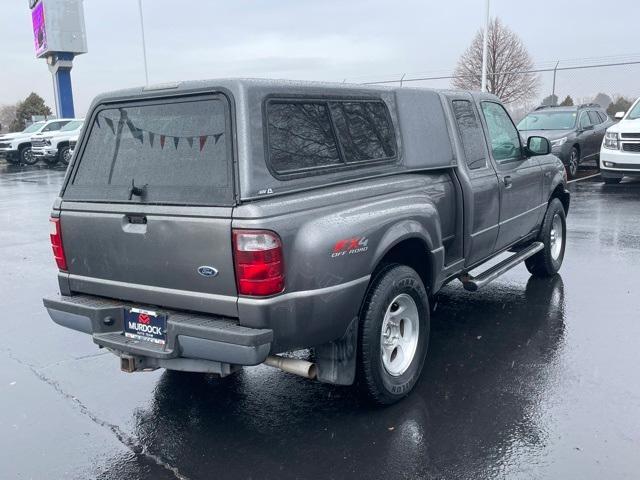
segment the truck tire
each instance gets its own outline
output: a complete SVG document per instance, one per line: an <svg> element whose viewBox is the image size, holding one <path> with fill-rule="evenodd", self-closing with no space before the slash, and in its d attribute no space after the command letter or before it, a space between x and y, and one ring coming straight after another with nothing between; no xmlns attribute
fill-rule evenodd
<svg viewBox="0 0 640 480"><path fill-rule="evenodd" d="M544 249L525 260L526 267L531 274L540 277L549 277L555 275L559 270L562 264L565 251L566 239L566 215L562 204L559 199L555 198L550 202L545 215L538 240L544 242Z"/></svg>
<svg viewBox="0 0 640 480"><path fill-rule="evenodd" d="M18 154L19 158L19 163L27 165L33 165L38 162L38 158L34 156L31 150L31 146L25 146L20 149Z"/></svg>
<svg viewBox="0 0 640 480"><path fill-rule="evenodd" d="M69 164L71 157L71 151L70 147L67 145L60 148L58 153L58 157L62 164L67 165Z"/></svg>
<svg viewBox="0 0 640 480"><path fill-rule="evenodd" d="M380 405L393 404L407 395L414 387L421 373L427 352L429 338L430 316L428 296L420 276L410 267L397 264L388 264L375 275L367 293L360 315L358 355L358 386L366 398Z"/></svg>
<svg viewBox="0 0 640 480"><path fill-rule="evenodd" d="M568 179L574 179L577 175L579 167L580 159L580 152L576 147L572 147L570 153L568 162L566 167Z"/></svg>

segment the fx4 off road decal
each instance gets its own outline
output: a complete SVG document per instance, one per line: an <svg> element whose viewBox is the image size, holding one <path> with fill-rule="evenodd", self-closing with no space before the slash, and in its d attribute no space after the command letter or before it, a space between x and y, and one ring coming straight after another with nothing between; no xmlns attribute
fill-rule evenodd
<svg viewBox="0 0 640 480"><path fill-rule="evenodd" d="M333 250L331 254L331 258L334 258L347 255L362 253L368 250L368 237L355 237L353 238L343 239L336 242L334 246Z"/></svg>

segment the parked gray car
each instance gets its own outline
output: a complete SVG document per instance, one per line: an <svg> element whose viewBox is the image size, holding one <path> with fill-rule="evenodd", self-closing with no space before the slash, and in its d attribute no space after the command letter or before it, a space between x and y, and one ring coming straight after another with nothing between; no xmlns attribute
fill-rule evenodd
<svg viewBox="0 0 640 480"><path fill-rule="evenodd" d="M90 335L95 343L121 357L121 368L129 372L159 368L229 375L244 365L266 364L324 382L345 385L356 383L367 396L381 404L394 403L412 390L422 370L429 340L430 309L441 286L457 278L472 292L524 261L532 275L552 276L560 269L565 251L566 219L570 199L562 163L551 154L548 140L532 136L524 146L513 122L496 97L478 93L260 80L224 80L132 89L98 97L93 103L51 218L51 241L57 265L60 294L43 299L54 322ZM469 272L504 252L513 252L494 266L474 275ZM305 361L282 353L312 348L312 355Z"/></svg>
<svg viewBox="0 0 640 480"><path fill-rule="evenodd" d="M553 154L559 157L567 168L569 178L576 177L580 163L592 161L597 168L600 149L606 129L614 123L608 116L604 109L597 104L590 103L577 106L540 106L519 122L518 127L525 136L525 140L529 136L544 136L550 140Z"/></svg>

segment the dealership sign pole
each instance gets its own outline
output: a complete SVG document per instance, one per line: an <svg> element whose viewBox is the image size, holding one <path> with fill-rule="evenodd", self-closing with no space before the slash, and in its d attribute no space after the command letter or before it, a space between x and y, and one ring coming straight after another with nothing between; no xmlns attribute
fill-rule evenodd
<svg viewBox="0 0 640 480"><path fill-rule="evenodd" d="M55 100L58 118L74 118L74 110L71 73L74 56L88 52L87 47L82 0L29 0L29 5L31 9L36 58L45 58L53 77Z"/></svg>

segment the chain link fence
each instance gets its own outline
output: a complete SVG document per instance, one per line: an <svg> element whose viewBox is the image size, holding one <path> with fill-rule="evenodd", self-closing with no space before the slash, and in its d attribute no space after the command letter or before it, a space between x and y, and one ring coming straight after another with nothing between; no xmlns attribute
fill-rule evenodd
<svg viewBox="0 0 640 480"><path fill-rule="evenodd" d="M508 72L488 73L488 75L497 75L532 74L538 77L538 88L525 103L507 105L516 122L539 104L560 104L569 96L573 104L598 103L610 113L618 110L623 103L611 105L621 97L632 102L640 95L640 54L630 56L614 56L595 58L551 61L538 64L531 70L520 72ZM404 73L381 78L344 79L350 82L377 85L391 85L411 87L452 88L452 83L456 77L446 70L422 75Z"/></svg>

